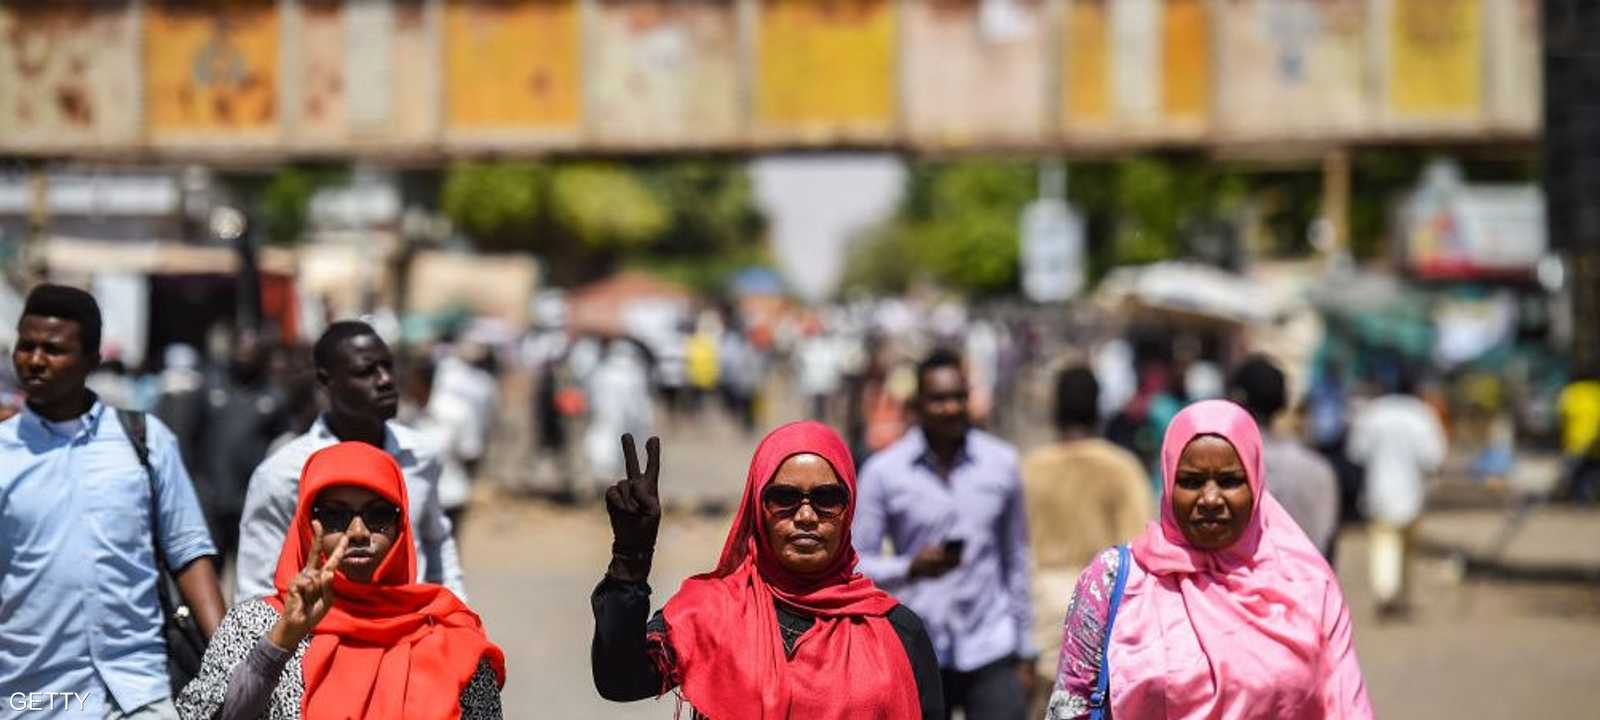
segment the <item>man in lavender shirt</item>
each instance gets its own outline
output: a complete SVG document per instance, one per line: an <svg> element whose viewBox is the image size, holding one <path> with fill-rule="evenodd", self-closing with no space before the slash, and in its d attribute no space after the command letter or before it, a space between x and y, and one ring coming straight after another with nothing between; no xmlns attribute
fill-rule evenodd
<svg viewBox="0 0 1600 720"><path fill-rule="evenodd" d="M947 709L962 707L968 720L1022 720L1033 685L1032 664L1038 652L1031 642L1030 558L1017 450L1003 440L969 426L967 382L959 356L938 350L918 365L914 406L920 425L870 459L862 469L852 537L860 558L859 569L923 618L941 664ZM886 538L893 550L885 553Z"/></svg>

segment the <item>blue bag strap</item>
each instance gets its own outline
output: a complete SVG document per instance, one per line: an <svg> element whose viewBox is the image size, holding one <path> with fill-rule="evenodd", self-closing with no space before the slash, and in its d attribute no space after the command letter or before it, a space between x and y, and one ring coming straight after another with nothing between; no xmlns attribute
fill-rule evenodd
<svg viewBox="0 0 1600 720"><path fill-rule="evenodd" d="M1107 612L1100 651L1100 663L1097 674L1096 687L1090 698L1090 720L1105 720L1109 688L1109 659L1113 626L1122 600L1127 579L1130 559L1130 550L1128 545L1117 546L1119 560L1113 590Z"/></svg>

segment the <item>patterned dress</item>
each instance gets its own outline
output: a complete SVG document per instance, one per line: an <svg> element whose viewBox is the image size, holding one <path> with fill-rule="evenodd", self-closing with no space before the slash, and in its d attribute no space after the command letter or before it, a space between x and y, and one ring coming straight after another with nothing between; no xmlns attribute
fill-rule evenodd
<svg viewBox="0 0 1600 720"><path fill-rule="evenodd" d="M279 617L277 610L263 600L255 600L232 607L217 629L205 654L200 672L175 700L179 715L184 720L209 720L220 716L231 676L236 668L244 672L249 667L241 667L257 644L267 635ZM305 688L302 672L302 662L312 639L308 636L300 642L292 656L284 666L267 708L259 720L299 720ZM488 661L484 659L460 697L461 720L502 720L502 705L496 673Z"/></svg>
<svg viewBox="0 0 1600 720"><path fill-rule="evenodd" d="M1099 553L1079 577L1067 612L1057 678L1048 705L1047 720L1069 720L1088 717L1091 711L1090 696L1094 692L1103 652L1104 629L1120 558L1117 548L1110 548Z"/></svg>

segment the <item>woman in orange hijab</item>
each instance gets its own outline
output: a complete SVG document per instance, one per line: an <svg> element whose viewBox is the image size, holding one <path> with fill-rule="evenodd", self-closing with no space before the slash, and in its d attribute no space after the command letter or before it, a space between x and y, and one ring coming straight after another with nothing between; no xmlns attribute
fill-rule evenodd
<svg viewBox="0 0 1600 720"><path fill-rule="evenodd" d="M231 608L207 649L200 674L182 692L176 705L183 720L327 719L336 720L498 720L502 717L500 691L505 679L504 654L485 635L480 618L449 590L439 585L418 584L405 485L400 469L384 451L360 442L344 442L313 454L302 472L295 518L276 567L276 596Z"/></svg>

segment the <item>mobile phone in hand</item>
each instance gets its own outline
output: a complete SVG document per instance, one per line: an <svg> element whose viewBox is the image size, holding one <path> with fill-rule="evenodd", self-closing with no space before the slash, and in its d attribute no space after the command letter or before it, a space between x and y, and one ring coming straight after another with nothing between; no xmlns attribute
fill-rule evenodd
<svg viewBox="0 0 1600 720"><path fill-rule="evenodd" d="M965 540L960 538L953 538L944 541L944 551L946 555L959 564L965 547Z"/></svg>

